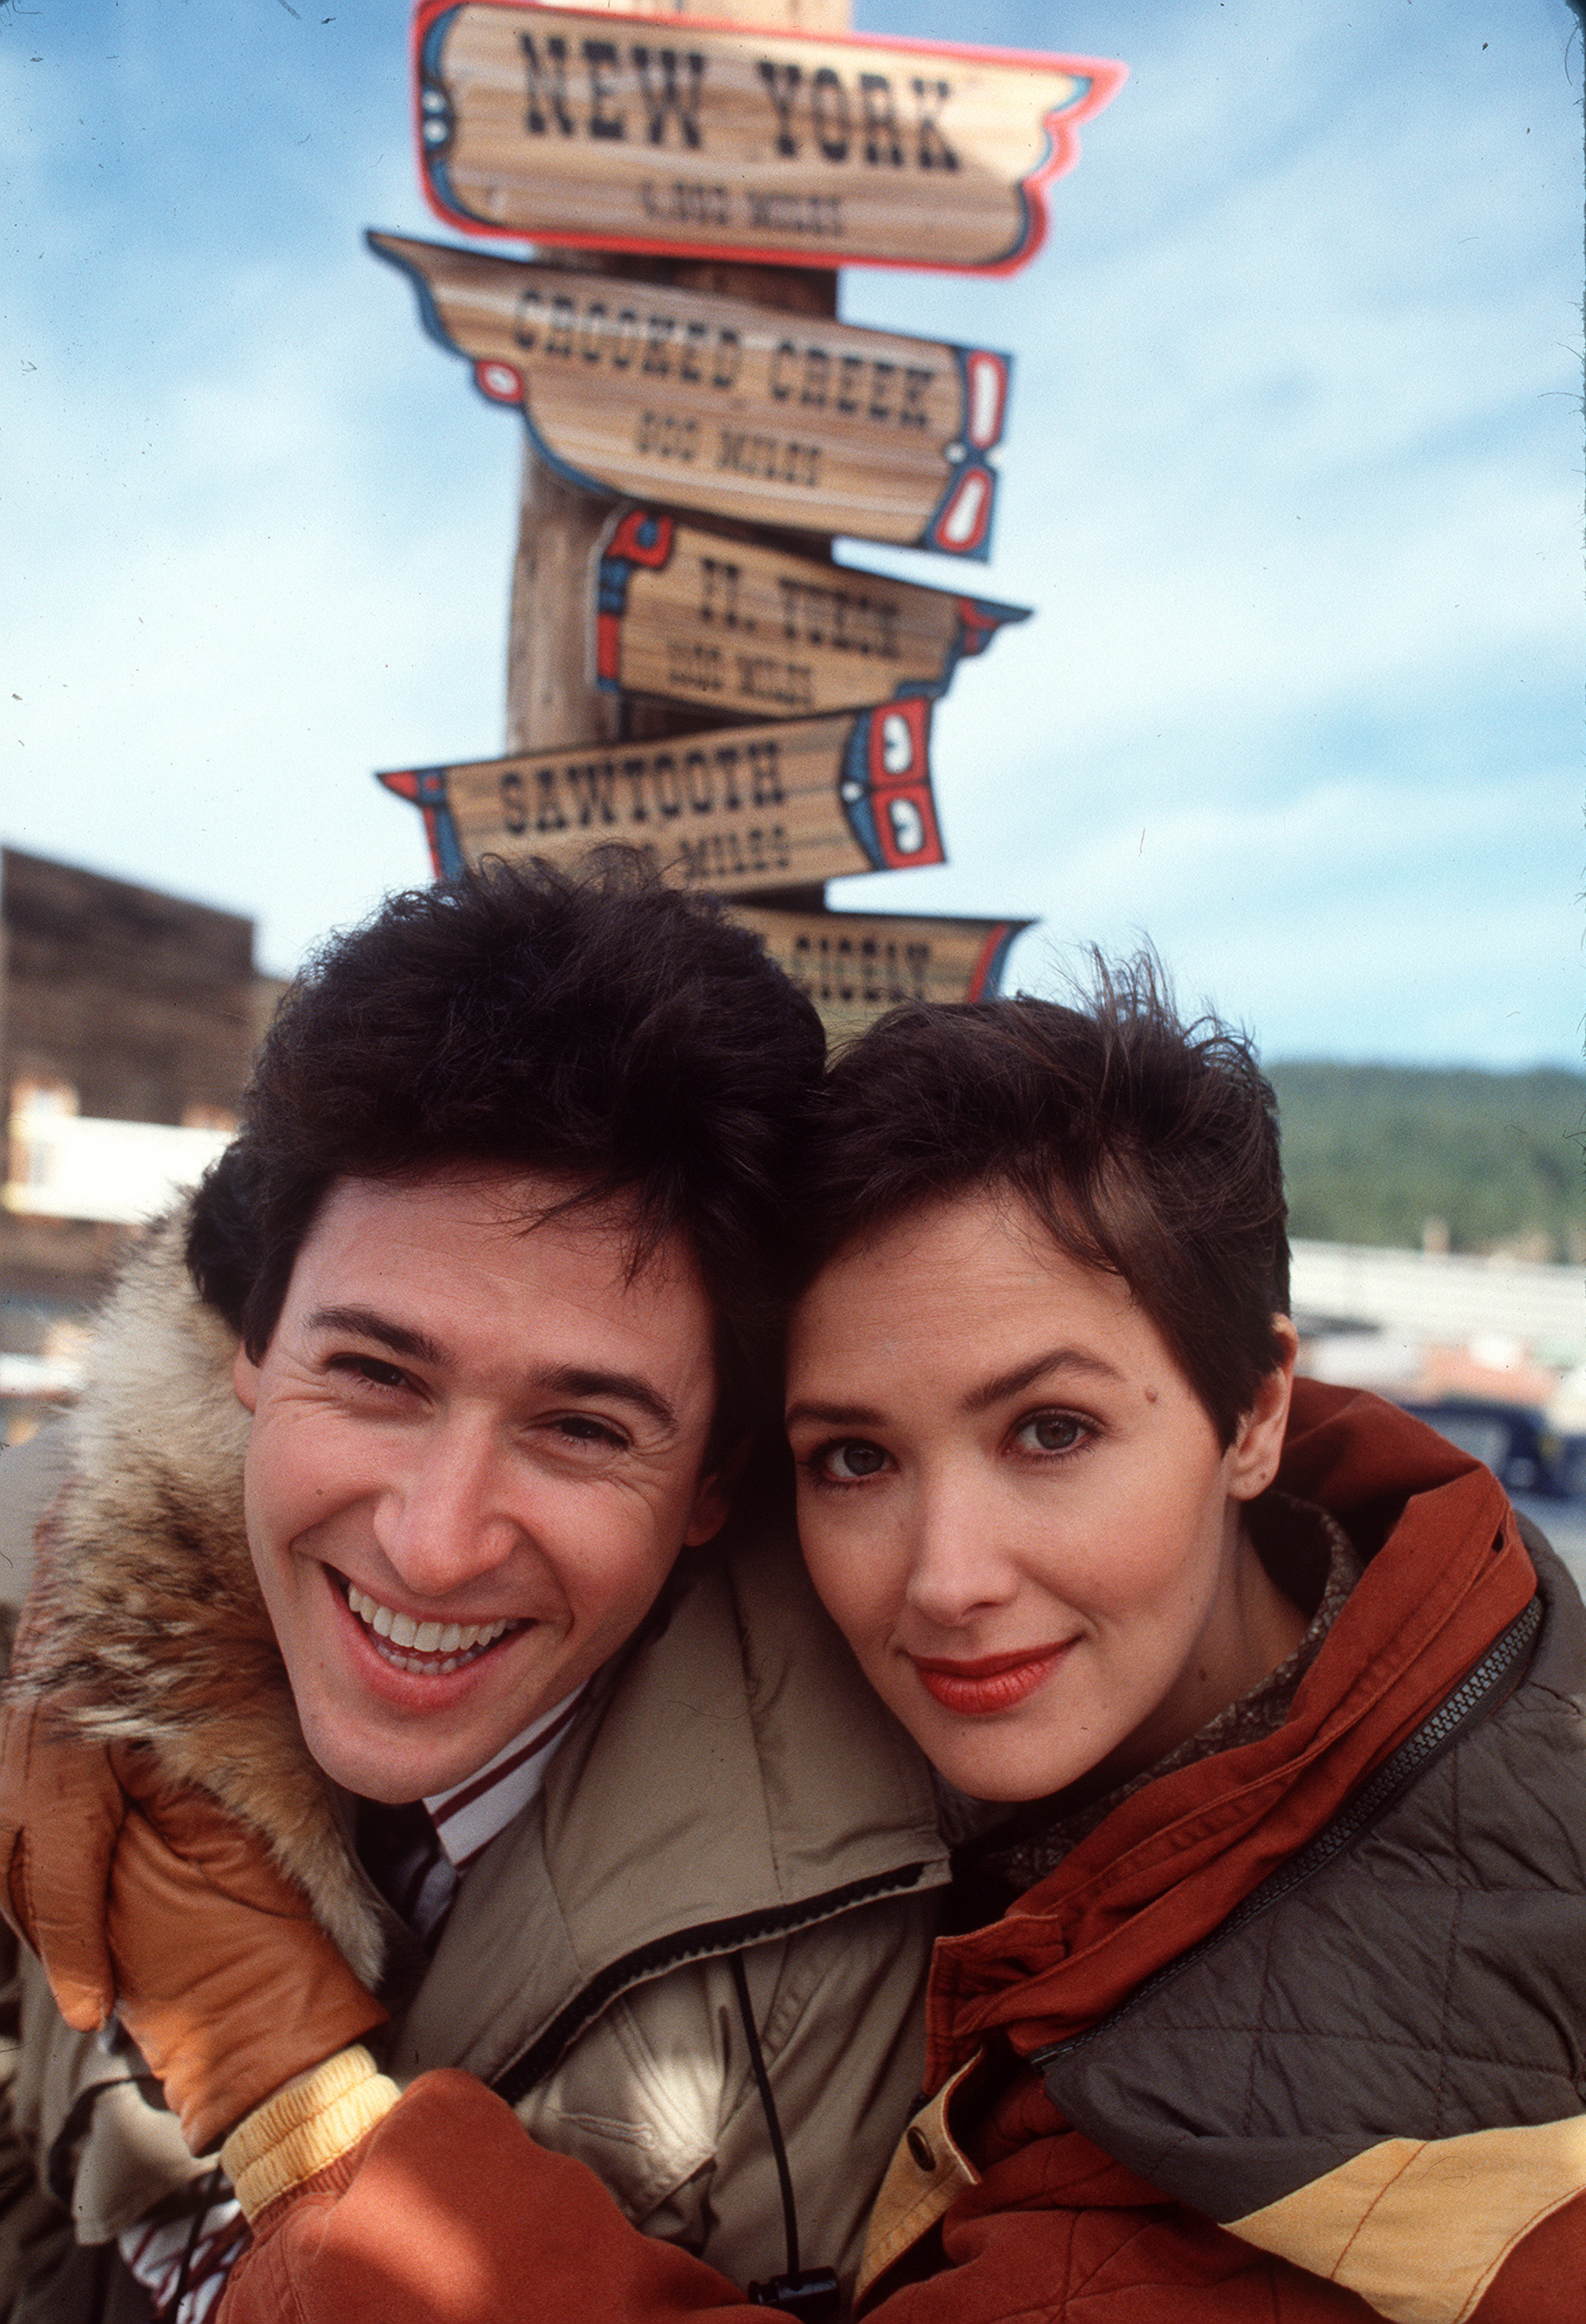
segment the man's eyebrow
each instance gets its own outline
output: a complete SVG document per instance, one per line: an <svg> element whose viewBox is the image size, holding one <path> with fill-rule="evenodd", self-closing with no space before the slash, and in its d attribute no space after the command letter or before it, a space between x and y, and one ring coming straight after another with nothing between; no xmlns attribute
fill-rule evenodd
<svg viewBox="0 0 1586 2324"><path fill-rule="evenodd" d="M628 1402L645 1413L664 1431L674 1431L678 1422L673 1406L654 1384L641 1375L590 1367L561 1366L535 1374L536 1388L577 1398L608 1397Z"/></svg>
<svg viewBox="0 0 1586 2324"><path fill-rule="evenodd" d="M608 1397L628 1402L645 1413L664 1431L677 1428L676 1411L661 1391L641 1375L601 1368L566 1365L549 1369L534 1375L537 1389L580 1398ZM446 1350L429 1335L382 1315L376 1311L354 1305L327 1306L313 1311L307 1319L309 1329L372 1340L395 1355L435 1366L447 1361Z"/></svg>
<svg viewBox="0 0 1586 2324"><path fill-rule="evenodd" d="M314 1310L307 1319L307 1329L331 1333L341 1333L375 1342L392 1353L416 1361L438 1366L445 1361L445 1349L427 1334L386 1317L371 1309L353 1305L327 1306Z"/></svg>
<svg viewBox="0 0 1586 2324"><path fill-rule="evenodd" d="M1066 1372L1120 1383L1124 1376L1108 1360L1081 1347L1062 1345L1038 1355L983 1383L963 1399L963 1409L969 1414L979 1414L1011 1397L1017 1395L1054 1372Z"/></svg>

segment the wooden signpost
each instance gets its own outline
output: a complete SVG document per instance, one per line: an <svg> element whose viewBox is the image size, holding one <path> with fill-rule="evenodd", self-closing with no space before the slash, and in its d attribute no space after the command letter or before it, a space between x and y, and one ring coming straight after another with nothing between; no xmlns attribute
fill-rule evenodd
<svg viewBox="0 0 1586 2324"><path fill-rule="evenodd" d="M422 811L437 874L445 876L487 853L574 865L604 844L634 847L669 884L737 895L806 887L827 879L943 862L929 770L929 702L919 698L851 715L717 730L647 744L543 752L465 765L387 771L377 779Z"/></svg>
<svg viewBox="0 0 1586 2324"><path fill-rule="evenodd" d="M917 339L813 317L794 316L701 292L540 265L372 232L370 248L412 277L426 327L442 345L471 360L476 386L490 400L520 409L540 456L570 483L765 524L796 527L982 558L988 553L997 475L987 459L1002 437L1011 359L991 350Z"/></svg>
<svg viewBox="0 0 1586 2324"><path fill-rule="evenodd" d="M431 335L466 359L483 394L522 413L527 431L508 660L508 756L389 771L378 779L422 814L438 877L494 854L575 867L612 844L635 850L672 885L717 892L814 1002L833 1041L847 1041L900 1001L973 1001L995 992L1021 921L831 913L819 900L825 880L943 863L930 768L931 705L1019 608L848 567L785 535L846 536L982 559L988 555L1010 364L996 352L837 322L834 268L856 263L1006 273L1032 257L1045 233L1045 186L1078 159L1078 128L1111 99L1126 69L1106 60L852 36L845 0L635 0L576 11L535 0L418 0L414 56L421 179L432 208L470 236L520 236L547 246L533 262L371 233L370 247L409 276Z"/></svg>
<svg viewBox="0 0 1586 2324"><path fill-rule="evenodd" d="M422 0L414 20L421 171L431 206L453 227L583 247L836 266L863 263L1004 273L1026 263L1044 236L1044 186L1078 160L1078 126L1102 108L1123 80L1122 68L1099 60L569 10L503 0Z"/></svg>
<svg viewBox="0 0 1586 2324"><path fill-rule="evenodd" d="M756 717L813 715L921 694L935 699L945 694L959 659L982 652L999 626L1026 618L1028 610L957 595L710 532L654 509L630 506L617 512L602 544L596 576L595 673L599 687L614 692L648 695Z"/></svg>
<svg viewBox="0 0 1586 2324"><path fill-rule="evenodd" d="M882 1011L906 1001L955 1003L997 994L1009 946L1029 921L798 911L737 903L731 916L759 936L769 954L814 1002L833 1041L852 1039Z"/></svg>

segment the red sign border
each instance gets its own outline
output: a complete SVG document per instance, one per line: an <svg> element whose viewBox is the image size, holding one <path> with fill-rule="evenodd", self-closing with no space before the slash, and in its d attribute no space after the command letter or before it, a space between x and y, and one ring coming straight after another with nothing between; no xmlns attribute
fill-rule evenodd
<svg viewBox="0 0 1586 2324"><path fill-rule="evenodd" d="M1080 126L1103 110L1122 87L1130 69L1119 60L941 42L912 41L898 35L823 33L801 28L757 27L711 17L655 17L600 10L601 23L681 31L767 34L778 40L894 51L910 57L946 57L1062 70L1090 78L1090 87L1072 109L1044 117L1050 152L1019 184L1026 212L1026 230L1016 248L1001 259L976 265L809 251L806 247L748 246L566 232L532 234L473 217L444 205L433 189L422 131L422 50L430 28L439 18L466 5L504 8L524 16L533 15L551 0L417 0L413 17L412 62L413 133L420 185L427 205L441 223L478 238L552 247L580 248L763 264L794 264L831 272L847 265L994 277L1015 272L1034 257L1045 240L1048 220L1043 194L1047 186L1071 171L1081 157Z"/></svg>

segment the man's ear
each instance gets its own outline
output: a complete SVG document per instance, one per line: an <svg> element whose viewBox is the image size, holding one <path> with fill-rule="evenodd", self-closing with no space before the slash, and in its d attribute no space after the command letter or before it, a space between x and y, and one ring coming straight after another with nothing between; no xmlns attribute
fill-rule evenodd
<svg viewBox="0 0 1586 2324"><path fill-rule="evenodd" d="M730 1482L719 1470L702 1477L698 1487L682 1538L684 1546L695 1546L709 1541L720 1530L728 1516L730 1499Z"/></svg>
<svg viewBox="0 0 1586 2324"><path fill-rule="evenodd" d="M259 1370L248 1356L243 1343L239 1342L232 1366L232 1379L235 1392L240 1403L251 1414L256 1409L259 1389Z"/></svg>
<svg viewBox="0 0 1586 2324"><path fill-rule="evenodd" d="M751 1447L747 1438L732 1448L713 1470L704 1472L700 1479L683 1536L683 1545L698 1546L712 1538L727 1521L733 1492L748 1462Z"/></svg>
<svg viewBox="0 0 1586 2324"><path fill-rule="evenodd" d="M1298 1344L1298 1333L1288 1315L1274 1316L1274 1329L1283 1349L1278 1361L1259 1381L1252 1406L1240 1422L1229 1452L1229 1492L1238 1500L1253 1500L1272 1483L1279 1466L1289 1409Z"/></svg>

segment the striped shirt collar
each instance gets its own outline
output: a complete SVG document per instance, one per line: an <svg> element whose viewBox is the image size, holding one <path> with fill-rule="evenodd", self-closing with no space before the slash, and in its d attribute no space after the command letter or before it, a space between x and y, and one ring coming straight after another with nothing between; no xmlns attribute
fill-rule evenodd
<svg viewBox="0 0 1586 2324"><path fill-rule="evenodd" d="M546 1767L581 1702L589 1683L586 1679L580 1687L513 1738L486 1766L459 1784L424 1800L441 1847L450 1863L460 1871L532 1801L541 1787Z"/></svg>

